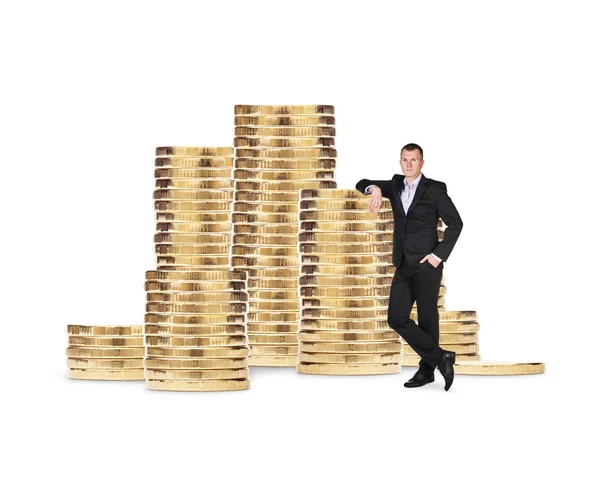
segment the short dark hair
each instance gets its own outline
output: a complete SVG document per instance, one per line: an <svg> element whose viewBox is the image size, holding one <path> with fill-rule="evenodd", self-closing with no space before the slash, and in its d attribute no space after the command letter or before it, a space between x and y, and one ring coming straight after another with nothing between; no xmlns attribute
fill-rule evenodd
<svg viewBox="0 0 600 477"><path fill-rule="evenodd" d="M418 144L414 143L410 143L408 144L407 144L402 148L400 152L404 151L402 150L412 151L417 150L420 152L421 158L422 160L423 158L423 150Z"/></svg>

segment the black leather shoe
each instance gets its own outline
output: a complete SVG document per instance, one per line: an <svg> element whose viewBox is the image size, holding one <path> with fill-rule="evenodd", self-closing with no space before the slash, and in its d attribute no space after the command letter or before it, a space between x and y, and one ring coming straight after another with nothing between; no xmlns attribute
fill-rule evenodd
<svg viewBox="0 0 600 477"><path fill-rule="evenodd" d="M405 382L404 386L408 388L419 387L434 381L434 375L433 371L427 371L420 367L419 368L412 378Z"/></svg>
<svg viewBox="0 0 600 477"><path fill-rule="evenodd" d="M456 358L456 353L451 351L443 351L442 360L438 367L439 370L444 378L445 382L444 388L447 392L453 382L454 376L454 368L453 368Z"/></svg>

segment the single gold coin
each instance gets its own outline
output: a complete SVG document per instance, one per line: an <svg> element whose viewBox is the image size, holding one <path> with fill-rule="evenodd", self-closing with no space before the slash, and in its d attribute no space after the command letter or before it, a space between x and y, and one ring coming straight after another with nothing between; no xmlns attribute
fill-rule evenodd
<svg viewBox="0 0 600 477"><path fill-rule="evenodd" d="M298 227L298 222L290 224L234 224L234 237L239 234L260 235L295 235L297 241Z"/></svg>
<svg viewBox="0 0 600 477"><path fill-rule="evenodd" d="M335 179L335 170L279 170L268 171L262 170L236 169L234 172L234 179L239 180L272 181L288 181L317 180Z"/></svg>
<svg viewBox="0 0 600 477"><path fill-rule="evenodd" d="M170 271L185 270L201 270L205 269L216 270L225 270L230 269L230 265L224 261L220 263L216 264L211 264L185 263L185 260L184 263L180 263L162 264L158 263L156 267L157 270L165 271L172 270Z"/></svg>
<svg viewBox="0 0 600 477"><path fill-rule="evenodd" d="M186 370L158 369L146 368L145 375L147 379L187 380L204 380L227 379L249 378L249 372L247 367L239 369L210 369Z"/></svg>
<svg viewBox="0 0 600 477"><path fill-rule="evenodd" d="M364 199L309 199L300 199L299 206L301 210L334 210L343 211L352 210L363 211L369 209L370 199L366 198ZM392 210L391 203L388 199L382 200L382 205L379 212Z"/></svg>
<svg viewBox="0 0 600 477"><path fill-rule="evenodd" d="M297 332L291 333L263 334L258 334L256 333L248 335L248 340L250 344L252 349L254 345L273 345L290 344L297 345L298 341Z"/></svg>
<svg viewBox="0 0 600 477"><path fill-rule="evenodd" d="M248 274L249 279L252 278L294 278L299 276L299 271L297 266L292 266L290 267L264 268L253 268L245 270Z"/></svg>
<svg viewBox="0 0 600 477"><path fill-rule="evenodd" d="M396 267L394 266L378 266L372 265L352 266L344 265L340 266L328 265L302 265L300 271L301 275L342 275L346 276L353 275L394 275Z"/></svg>
<svg viewBox="0 0 600 477"><path fill-rule="evenodd" d="M153 281L201 281L205 282L210 281L224 281L228 282L233 281L238 281L245 282L247 279L247 272L243 271L226 270L220 271L207 270L181 271L161 271L151 270L145 272L145 279Z"/></svg>
<svg viewBox="0 0 600 477"><path fill-rule="evenodd" d="M336 286L300 286L300 296L308 298L314 297L317 298L367 298L371 297L388 298L390 295L390 286L375 286L368 288L361 286L344 287Z"/></svg>
<svg viewBox="0 0 600 477"><path fill-rule="evenodd" d="M297 137L275 138L253 137L234 137L234 147L239 148L311 148L335 147L335 137Z"/></svg>
<svg viewBox="0 0 600 477"><path fill-rule="evenodd" d="M177 212L196 212L200 211L224 213L228 213L232 211L233 207L233 201L154 201L154 207L156 211Z"/></svg>
<svg viewBox="0 0 600 477"><path fill-rule="evenodd" d="M285 279L281 278L273 279L265 279L251 278L248 282L248 291L257 290L266 290L264 289L273 290L280 289L284 290L298 287L298 279Z"/></svg>
<svg viewBox="0 0 600 477"><path fill-rule="evenodd" d="M225 269L230 267L230 260L229 255L224 254L220 256L214 255L201 256L191 255L185 255L165 256L161 255L157 256L157 269L162 270L166 270L163 266L176 265L183 269L188 270L195 267L202 269L212 268Z"/></svg>
<svg viewBox="0 0 600 477"><path fill-rule="evenodd" d="M328 250L334 250L336 246L340 247L348 243L355 243L355 249L360 250L356 245L368 243L378 244L383 243L393 244L393 232L389 233L379 232L356 232L352 233L336 232L314 232L299 232L298 237L299 243L309 249L309 245L327 245ZM339 250L343 252L344 248ZM364 254L369 252L368 249Z"/></svg>
<svg viewBox="0 0 600 477"><path fill-rule="evenodd" d="M250 212L244 213L238 212L234 212L231 217L234 224L241 223L269 223L273 224L294 223L298 224L298 213L281 213L277 214L269 213L254 213Z"/></svg>
<svg viewBox="0 0 600 477"><path fill-rule="evenodd" d="M455 344L461 344L478 343L479 338L478 333L445 333L439 335L439 341L440 345Z"/></svg>
<svg viewBox="0 0 600 477"><path fill-rule="evenodd" d="M298 203L298 191L280 192L275 191L273 192L268 191L264 192L258 191L239 191L235 191L234 198L236 202L280 203Z"/></svg>
<svg viewBox="0 0 600 477"><path fill-rule="evenodd" d="M259 245L255 246L233 245L231 248L232 255L250 257L281 257L298 256L298 250L297 246L280 246L272 247Z"/></svg>
<svg viewBox="0 0 600 477"><path fill-rule="evenodd" d="M184 315L166 314L166 315L147 313L144 318L146 324L184 325L228 325L243 324L247 322L245 314L234 314L228 315L220 314L212 315L208 314L194 315Z"/></svg>
<svg viewBox="0 0 600 477"><path fill-rule="evenodd" d="M248 326L248 334L261 333L295 333L299 330L298 323L265 323L249 322L247 326Z"/></svg>
<svg viewBox="0 0 600 477"><path fill-rule="evenodd" d="M280 159L299 158L304 159L327 158L336 158L338 154L334 147L309 147L301 148L295 147L291 148L287 147L267 147L238 147L235 151L236 158L269 158Z"/></svg>
<svg viewBox="0 0 600 477"><path fill-rule="evenodd" d="M144 347L128 348L100 348L69 346L66 350L66 356L69 358L77 358L108 359L112 358L117 359L121 359L144 358Z"/></svg>
<svg viewBox="0 0 600 477"><path fill-rule="evenodd" d="M287 181L278 180L270 182L266 181L239 180L234 183L235 191L297 191L303 188L309 187L322 188L337 188L337 182L333 180L319 180ZM363 220L371 219L374 217L368 217ZM372 216L378 214L373 212Z"/></svg>
<svg viewBox="0 0 600 477"><path fill-rule="evenodd" d="M336 135L335 127L331 126L308 126L304 127L300 126L296 127L277 127L259 126L255 127L239 126L234 127L234 133L236 137L332 137Z"/></svg>
<svg viewBox="0 0 600 477"><path fill-rule="evenodd" d="M342 256L345 254L357 254L388 255L391 257L393 250L393 241L377 243L367 241L362 243L303 243L299 242L298 247L300 253L309 256L326 256L330 255L337 256Z"/></svg>
<svg viewBox="0 0 600 477"><path fill-rule="evenodd" d="M218 189L216 190L225 189L231 189L235 186L233 179L227 179L223 178L219 179L156 179L155 183L156 189Z"/></svg>
<svg viewBox="0 0 600 477"><path fill-rule="evenodd" d="M179 157L172 156L168 157L157 157L155 160L155 168L162 168L170 167L174 168L228 168L232 169L233 167L234 158L230 156L228 157Z"/></svg>
<svg viewBox="0 0 600 477"><path fill-rule="evenodd" d="M231 167L227 168L192 168L188 169L184 168L174 168L168 167L166 168L155 168L154 177L158 179L185 179L190 178L194 179L201 178L218 178L231 179L233 170Z"/></svg>
<svg viewBox="0 0 600 477"><path fill-rule="evenodd" d="M182 281L157 281L147 280L145 283L145 291L162 291L205 292L238 292L245 291L246 285L244 281L238 281L234 280L228 281L208 281L204 282L198 281L190 281L186 282Z"/></svg>
<svg viewBox="0 0 600 477"><path fill-rule="evenodd" d="M451 351L455 352L457 355L462 354L470 354L479 353L479 343L471 343L469 344L447 344L443 345L444 350ZM404 355L418 355L408 344L404 343Z"/></svg>
<svg viewBox="0 0 600 477"><path fill-rule="evenodd" d="M299 284L302 289L310 289L314 287L379 287L390 287L392 282L393 276L336 276L319 275L311 276L305 275L299 278Z"/></svg>
<svg viewBox="0 0 600 477"><path fill-rule="evenodd" d="M422 358L418 355L405 355L401 361L402 366L418 366ZM461 362L465 361L480 360L480 354L470 354L460 355L456 354L456 362L461 361Z"/></svg>
<svg viewBox="0 0 600 477"><path fill-rule="evenodd" d="M255 344L251 345L251 350L250 359L254 356L293 356L295 359L298 352L298 344L297 342L294 344L285 344L281 345L273 344L259 345ZM251 366L252 361L249 361Z"/></svg>
<svg viewBox="0 0 600 477"><path fill-rule="evenodd" d="M158 233L154 235L154 242L157 243L186 244L231 244L233 234L229 233L212 233L201 234L197 233L189 234L182 234Z"/></svg>
<svg viewBox="0 0 600 477"><path fill-rule="evenodd" d="M73 335L84 335L88 336L101 335L122 336L138 335L142 335L142 325L79 325L71 324L67 326L67 333Z"/></svg>
<svg viewBox="0 0 600 477"><path fill-rule="evenodd" d="M234 154L234 148L229 146L225 147L193 147L171 146L156 147L156 156L209 156L207 157L216 156L230 156Z"/></svg>
<svg viewBox="0 0 600 477"><path fill-rule="evenodd" d="M306 188L300 192L300 199L309 199L338 200L342 199L357 200L364 200L366 195L355 189L346 189L326 190ZM384 198L385 203L390 201L386 198Z"/></svg>
<svg viewBox="0 0 600 477"><path fill-rule="evenodd" d="M332 115L335 113L334 106L330 105L235 105L234 110L234 115Z"/></svg>
<svg viewBox="0 0 600 477"><path fill-rule="evenodd" d="M305 363L343 364L380 364L385 363L400 364L402 361L402 354L400 353L351 354L337 353L314 353L300 352L298 355L298 361Z"/></svg>
<svg viewBox="0 0 600 477"><path fill-rule="evenodd" d="M299 362L296 368L298 373L305 374L343 375L373 375L399 373L401 369L401 365L396 363L364 364L334 364L312 363L307 363Z"/></svg>
<svg viewBox="0 0 600 477"><path fill-rule="evenodd" d="M479 331L480 327L479 323L475 322L446 322L440 321L439 326L439 334L454 333L473 333Z"/></svg>
<svg viewBox="0 0 600 477"><path fill-rule="evenodd" d="M236 314L245 313L247 310L247 303L175 303L151 302L146 304L146 313L174 313L213 314Z"/></svg>
<svg viewBox="0 0 600 477"><path fill-rule="evenodd" d="M168 244L155 244L155 253L159 255L203 255L207 254L214 255L221 255L228 254L230 250L230 244L190 245Z"/></svg>
<svg viewBox="0 0 600 477"><path fill-rule="evenodd" d="M169 325L145 324L145 333L152 335L196 335L200 336L209 335L226 335L230 336L247 334L247 328L246 324L233 325Z"/></svg>
<svg viewBox="0 0 600 477"><path fill-rule="evenodd" d="M391 330L386 319L374 320L353 320L349 319L343 320L332 320L312 319L302 318L299 323L299 329L303 331L307 330L338 331L387 331ZM250 331L250 322L247 327Z"/></svg>
<svg viewBox="0 0 600 477"><path fill-rule="evenodd" d="M501 361L458 361L458 355L454 367L455 374L486 375L513 375L540 374L545 372L545 364L538 362L525 362Z"/></svg>
<svg viewBox="0 0 600 477"><path fill-rule="evenodd" d="M135 368L139 369L144 367L143 358L121 359L93 358L67 358L67 364L68 368L81 369L87 368L102 369L126 369Z"/></svg>
<svg viewBox="0 0 600 477"><path fill-rule="evenodd" d="M144 363L144 367L155 369L233 369L248 368L248 357L241 357L239 358L218 358L208 359L154 358L145 358Z"/></svg>
<svg viewBox="0 0 600 477"><path fill-rule="evenodd" d="M238 256L231 256L231 265L234 267L242 267L247 268L254 267L258 267L262 268L267 267L289 267L298 266L299 262L298 257L276 257L278 258L262 257L258 258Z"/></svg>
<svg viewBox="0 0 600 477"><path fill-rule="evenodd" d="M343 232L347 233L360 232L368 232L372 233L377 232L393 232L394 228L394 224L393 220L386 220L346 222L305 221L300 222L300 230L308 232Z"/></svg>
<svg viewBox="0 0 600 477"><path fill-rule="evenodd" d="M297 248L298 244L297 235L292 234L263 236L248 234L234 234L232 240L234 247L231 248L234 249L236 245L245 245L248 247L253 247L265 245L293 246Z"/></svg>
<svg viewBox="0 0 600 477"><path fill-rule="evenodd" d="M279 115L240 115L235 117L235 125L238 126L322 126L335 125L335 117L330 115L306 115L308 116L296 115L287 116Z"/></svg>
<svg viewBox="0 0 600 477"><path fill-rule="evenodd" d="M124 337L104 336L102 337L94 336L68 335L68 342L70 346L79 346L116 348L120 347L124 348L139 347L144 347L143 336L132 336Z"/></svg>
<svg viewBox="0 0 600 477"><path fill-rule="evenodd" d="M477 322L477 311L439 311L439 319L440 323L445 321L452 322ZM417 318L416 312L412 312L411 316Z"/></svg>
<svg viewBox="0 0 600 477"><path fill-rule="evenodd" d="M392 264L392 257L391 253L384 253L386 254L367 255L369 254L357 255L322 254L301 254L300 260L302 264L315 264L338 265L381 265Z"/></svg>
<svg viewBox="0 0 600 477"><path fill-rule="evenodd" d="M229 238L231 236L233 229L233 224L230 222L214 222L210 223L204 222L161 222L156 224L157 232L169 232L187 234L210 234L219 233Z"/></svg>
<svg viewBox="0 0 600 477"><path fill-rule="evenodd" d="M239 202L234 203L233 212L248 212L271 213L298 213L298 204L296 203L279 204L269 203L259 203Z"/></svg>
<svg viewBox="0 0 600 477"><path fill-rule="evenodd" d="M157 211L155 215L158 222L206 222L231 221L231 212L169 212Z"/></svg>
<svg viewBox="0 0 600 477"><path fill-rule="evenodd" d="M263 301L265 300L270 301L296 300L294 301L298 304L299 294L297 287L294 288L286 289L265 290L257 289L249 290L249 302Z"/></svg>
<svg viewBox="0 0 600 477"><path fill-rule="evenodd" d="M363 341L399 341L399 336L397 332L393 330L371 331L331 331L309 330L302 330L298 332L298 340L301 341Z"/></svg>
<svg viewBox="0 0 600 477"><path fill-rule="evenodd" d="M251 322L298 322L299 318L299 311L283 312L256 311L258 312L248 312L248 324Z"/></svg>
<svg viewBox="0 0 600 477"><path fill-rule="evenodd" d="M136 369L105 369L83 368L69 368L67 374L69 378L89 380L144 380L144 368Z"/></svg>
<svg viewBox="0 0 600 477"><path fill-rule="evenodd" d="M248 358L249 366L259 366L282 367L295 367L297 362L297 355L291 355L279 356L273 355L275 356L251 356Z"/></svg>
<svg viewBox="0 0 600 477"><path fill-rule="evenodd" d="M259 299L253 300L249 302L250 311L254 312L261 311L299 311L300 303L299 298L288 298L286 299L271 300L263 299Z"/></svg>
<svg viewBox="0 0 600 477"><path fill-rule="evenodd" d="M305 220L314 221L322 220L335 221L357 221L374 220L376 217L384 220L389 220L393 219L393 212L389 210L381 212L369 212L368 209L364 211L327 211L323 210L319 211L301 211L299 215L299 220L301 221Z"/></svg>
<svg viewBox="0 0 600 477"><path fill-rule="evenodd" d="M240 379L207 380L201 381L176 381L149 379L146 380L147 388L152 390L171 391L186 391L190 392L199 391L205 392L214 391L234 391L250 389L250 380L245 378Z"/></svg>
<svg viewBox="0 0 600 477"><path fill-rule="evenodd" d="M365 353L369 354L380 353L403 353L403 343L399 341L362 342L315 342L299 341L298 347L299 352L320 353L335 353L342 354L346 353L353 354L361 354Z"/></svg>
<svg viewBox="0 0 600 477"><path fill-rule="evenodd" d="M309 318L332 319L342 318L351 319L366 319L387 318L388 314L388 309L384 307L372 309L367 309L353 308L349 309L305 308L302 309L302 318Z"/></svg>
<svg viewBox="0 0 600 477"><path fill-rule="evenodd" d="M204 336L200 337L196 336L172 336L146 335L145 338L146 345L158 347L199 347L224 346L229 347L243 345L248 345L248 337L245 335L229 336Z"/></svg>
<svg viewBox="0 0 600 477"><path fill-rule="evenodd" d="M302 307L317 308L351 308L388 307L389 301L389 297L380 297L382 298L360 299L354 299L342 298L336 299L334 298L330 299L306 298L301 300Z"/></svg>
<svg viewBox="0 0 600 477"><path fill-rule="evenodd" d="M248 356L250 352L250 347L246 345L241 346L238 345L234 346L229 346L185 348L177 346L173 347L146 346L146 357L151 358L175 358L179 359L198 358L204 358L208 359L217 358L244 358Z"/></svg>
<svg viewBox="0 0 600 477"><path fill-rule="evenodd" d="M234 190L231 188L227 188L223 189L155 189L153 193L153 200L163 200L178 201L182 200L187 201L194 201L217 200L221 201L226 200L232 200L234 196Z"/></svg>
<svg viewBox="0 0 600 477"><path fill-rule="evenodd" d="M310 171L335 170L337 164L335 158L245 158L236 158L234 162L234 169L238 170L261 170L284 171L299 171L306 170Z"/></svg>

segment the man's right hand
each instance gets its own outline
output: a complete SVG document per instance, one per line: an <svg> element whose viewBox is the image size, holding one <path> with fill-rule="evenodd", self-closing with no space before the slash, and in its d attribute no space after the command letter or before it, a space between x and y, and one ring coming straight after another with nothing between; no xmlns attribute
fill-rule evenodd
<svg viewBox="0 0 600 477"><path fill-rule="evenodd" d="M382 191L378 186L372 185L369 188L371 199L369 204L369 208L370 212L378 212L382 205Z"/></svg>

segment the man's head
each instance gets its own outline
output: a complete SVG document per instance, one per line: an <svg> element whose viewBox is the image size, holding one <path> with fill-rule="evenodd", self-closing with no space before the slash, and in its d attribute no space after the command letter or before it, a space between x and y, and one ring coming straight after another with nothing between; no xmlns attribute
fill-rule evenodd
<svg viewBox="0 0 600 477"><path fill-rule="evenodd" d="M403 173L407 179L414 179L419 175L424 164L423 151L419 145L410 142L401 149L400 158L400 163Z"/></svg>

